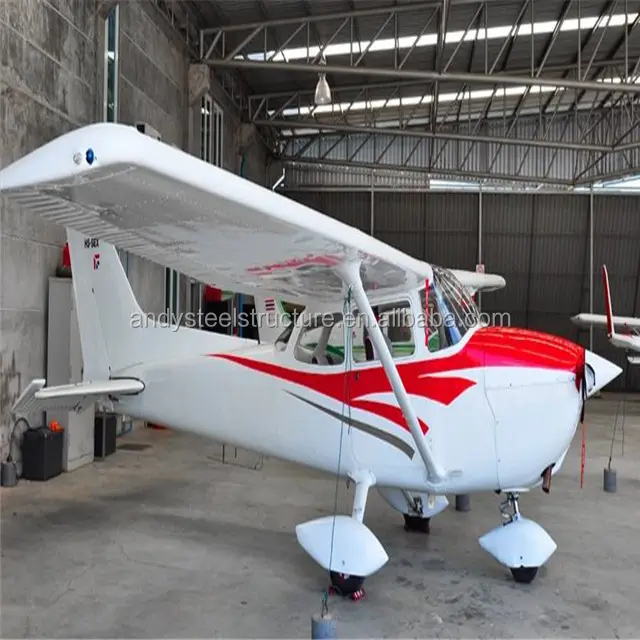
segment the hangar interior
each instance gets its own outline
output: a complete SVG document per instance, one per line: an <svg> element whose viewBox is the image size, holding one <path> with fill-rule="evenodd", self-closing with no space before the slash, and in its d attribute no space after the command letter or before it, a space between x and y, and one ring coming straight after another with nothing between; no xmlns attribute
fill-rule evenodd
<svg viewBox="0 0 640 640"><path fill-rule="evenodd" d="M482 312L508 316L512 325L551 333L578 342L623 368L594 414L592 485L576 508L566 494L555 507L534 507L549 516L578 509L585 518L596 505L628 533L636 527L621 504L605 500L599 486L622 396L630 417L640 384L640 368L629 363L625 351L610 345L604 328L580 329L570 321L576 313L605 313L601 266L608 266L614 315L640 317L640 3L630 0L28 0L0 3L0 168L66 132L97 121L122 123L357 228L414 257L443 266L503 275L506 287L478 297ZM261 556L278 553L300 514L277 514L295 472L273 460L257 462L253 453L210 443L202 450L216 464L197 460L197 440L167 440L175 434L136 429L143 448L94 467L92 453L78 456L78 472L65 474L58 498L51 483L3 489L2 516L6 531L4 580L18 572L23 553L42 543L33 526L52 527L79 544L81 529L93 531L92 517L105 526L96 535L106 546L105 557L94 561L84 548L72 566L45 569L47 587L22 582L13 594L3 596L3 617L13 635L217 635L257 637L263 633L298 636L305 631L317 584L295 565L303 557L292 552L284 564L301 582L294 586ZM420 543L392 542L406 554L394 588L411 589L405 603L427 609L397 620L397 600L381 601L385 580L376 582L378 614L339 609L349 635L420 634L426 627L439 634L508 632L511 622L502 607L521 606L537 633L611 631L598 617L619 620L619 633L638 627L637 615L625 608L633 581L613 547L603 552L594 526L581 532L598 565L590 574L576 555L562 561L562 577L547 577L565 604L556 604L549 589L539 606L509 585L489 596L473 543L459 533L456 562L450 566L444 542L431 543L433 562L411 565ZM51 329L51 282L60 268L66 232L3 200L0 215L0 441L3 462L10 453L20 463L10 409L30 380L48 375L59 344ZM177 317L203 308L206 284L125 251L120 259L143 310ZM211 499L230 514L236 508L272 511L255 526L272 534L256 546L243 527L242 514L229 515L222 528L223 548L205 561L208 546L218 530L206 519ZM145 626L127 597L156 579L149 601L139 604L149 616L167 604L194 602L195 623L163 614ZM332 481L305 478L290 500L312 511L332 507ZM229 581L228 591L204 614L212 583L200 575L203 566ZM631 499L640 477L628 454L618 467L629 479L614 500ZM577 492L579 442L573 456L557 493ZM447 578L431 577L443 597L424 605L425 571L441 570ZM193 505L198 524L184 535L176 510L181 503ZM195 499L190 493L207 472L221 489ZM597 593L585 584L596 579L622 584L614 597ZM110 532L140 515L129 539L109 544ZM177 551L165 540L148 542L156 527L183 538ZM270 607L285 607L288 598L299 609L267 624ZM91 598L90 612L73 623L66 618L84 599ZM92 448L93 414L79 446ZM238 548L225 560L233 538L250 550L244 561ZM256 502L244 503L242 483L252 483ZM640 441L632 430L624 447L639 454ZM232 306L247 304L247 297L223 291ZM271 592L260 603L247 585L255 586ZM162 470L167 463L176 482L173 493ZM165 518L148 505L153 502L173 513ZM481 498L464 518L480 517ZM232 611L223 622L212 615L225 607ZM575 532L564 522L565 549ZM50 622L33 608L52 607ZM388 539L400 538L391 525L383 525ZM172 592L172 571L184 571ZM63 544L62 558L73 558L73 551ZM166 567L154 554L168 554ZM125 592L115 593L124 576Z"/></svg>

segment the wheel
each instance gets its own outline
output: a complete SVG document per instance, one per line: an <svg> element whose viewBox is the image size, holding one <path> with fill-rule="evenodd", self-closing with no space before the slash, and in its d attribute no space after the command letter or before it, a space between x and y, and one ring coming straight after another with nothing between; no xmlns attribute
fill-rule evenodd
<svg viewBox="0 0 640 640"><path fill-rule="evenodd" d="M364 577L339 573L334 571L330 571L330 577L332 586L339 595L346 596L350 596L361 591L364 581Z"/></svg>
<svg viewBox="0 0 640 640"><path fill-rule="evenodd" d="M538 570L538 567L519 567L515 568L510 568L513 577L516 582L520 583L527 584L531 583L537 574Z"/></svg>
<svg viewBox="0 0 640 640"><path fill-rule="evenodd" d="M416 531L428 534L430 533L430 518L422 518L415 516L403 514L405 523L405 530L410 531Z"/></svg>

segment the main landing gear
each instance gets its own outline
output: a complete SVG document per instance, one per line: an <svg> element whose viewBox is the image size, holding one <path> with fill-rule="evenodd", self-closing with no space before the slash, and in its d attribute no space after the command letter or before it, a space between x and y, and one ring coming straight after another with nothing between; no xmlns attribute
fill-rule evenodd
<svg viewBox="0 0 640 640"><path fill-rule="evenodd" d="M362 599L365 595L365 591L363 585L365 578L361 576L357 576L329 571L331 584L329 588L329 595L338 595L349 598L355 601Z"/></svg>
<svg viewBox="0 0 640 640"><path fill-rule="evenodd" d="M514 491L507 491L505 500L500 504L500 512L505 521L503 525L486 534L479 539L480 545L498 561L509 568L515 582L527 584L531 583L536 576L540 567L545 563L555 551L557 547L556 543L542 527L533 521L525 518L521 515L518 502L519 494Z"/></svg>
<svg viewBox="0 0 640 640"><path fill-rule="evenodd" d="M427 506L423 504L423 500L422 496L413 496L407 492L403 491L407 502L409 513L403 513L405 530L427 534L430 534L430 523L431 517L426 515Z"/></svg>
<svg viewBox="0 0 640 640"><path fill-rule="evenodd" d="M356 490L352 515L334 515L326 516L303 523L295 527L298 541L304 550L329 573L331 585L328 592L359 600L365 595L363 587L364 579L379 570L390 558L373 532L362 522L368 489L375 484L375 478L368 472L359 472L351 476L356 482Z"/></svg>
<svg viewBox="0 0 640 640"><path fill-rule="evenodd" d="M432 518L446 509L449 503L445 495L430 495L426 493L412 492L403 489L383 487L378 487L379 493L391 507L402 514L404 519L404 527L406 531L419 532L425 534L430 534L430 522Z"/></svg>
<svg viewBox="0 0 640 640"><path fill-rule="evenodd" d="M329 573L331 585L329 588L329 594L339 595L343 597L348 597L355 601L361 600L365 595L365 591L363 587L365 576L346 573L330 570ZM353 478L356 483L352 514L352 518L359 526L365 526L362 524L369 490L375 483L375 479L371 473L366 471L362 471L354 474ZM358 544L358 540L353 540L353 544Z"/></svg>
<svg viewBox="0 0 640 640"><path fill-rule="evenodd" d="M411 531L423 533L428 534L430 533L430 518L425 518L418 516L413 515L403 514L405 523L404 527L406 531Z"/></svg>

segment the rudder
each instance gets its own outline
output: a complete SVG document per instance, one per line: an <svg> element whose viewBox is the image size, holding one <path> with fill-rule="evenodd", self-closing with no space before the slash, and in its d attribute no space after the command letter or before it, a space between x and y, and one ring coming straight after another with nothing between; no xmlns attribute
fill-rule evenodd
<svg viewBox="0 0 640 640"><path fill-rule="evenodd" d="M142 311L134 295L118 254L114 246L71 229L66 230L70 250L73 285L84 364L83 381L107 380L112 373L135 362L135 344L132 333L132 323L136 316L142 316Z"/></svg>

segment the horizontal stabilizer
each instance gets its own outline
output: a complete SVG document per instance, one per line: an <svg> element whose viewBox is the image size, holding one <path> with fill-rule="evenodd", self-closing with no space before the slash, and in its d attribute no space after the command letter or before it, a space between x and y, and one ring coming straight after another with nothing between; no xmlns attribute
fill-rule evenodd
<svg viewBox="0 0 640 640"><path fill-rule="evenodd" d="M377 538L365 525L345 514L320 518L296 526L296 533L299 544L316 562L326 570L364 577L372 574L381 568L389 559L386 552Z"/></svg>
<svg viewBox="0 0 640 640"><path fill-rule="evenodd" d="M495 274L489 274L457 269L451 269L454 275L467 290L471 296L479 293L495 291L506 287L506 280L502 276Z"/></svg>
<svg viewBox="0 0 640 640"><path fill-rule="evenodd" d="M571 317L572 323L582 328L588 328L592 326L606 328L607 326L607 315L601 314L581 313ZM613 326L617 329L624 331L640 331L640 318L617 316L612 316Z"/></svg>
<svg viewBox="0 0 640 640"><path fill-rule="evenodd" d="M131 395L139 393L144 390L144 385L140 380L129 378L85 382L44 388L46 381L42 379L33 380L21 395L12 408L12 414L17 417L28 415L33 412L56 408L77 411L81 411L101 399L106 399L123 395Z"/></svg>

